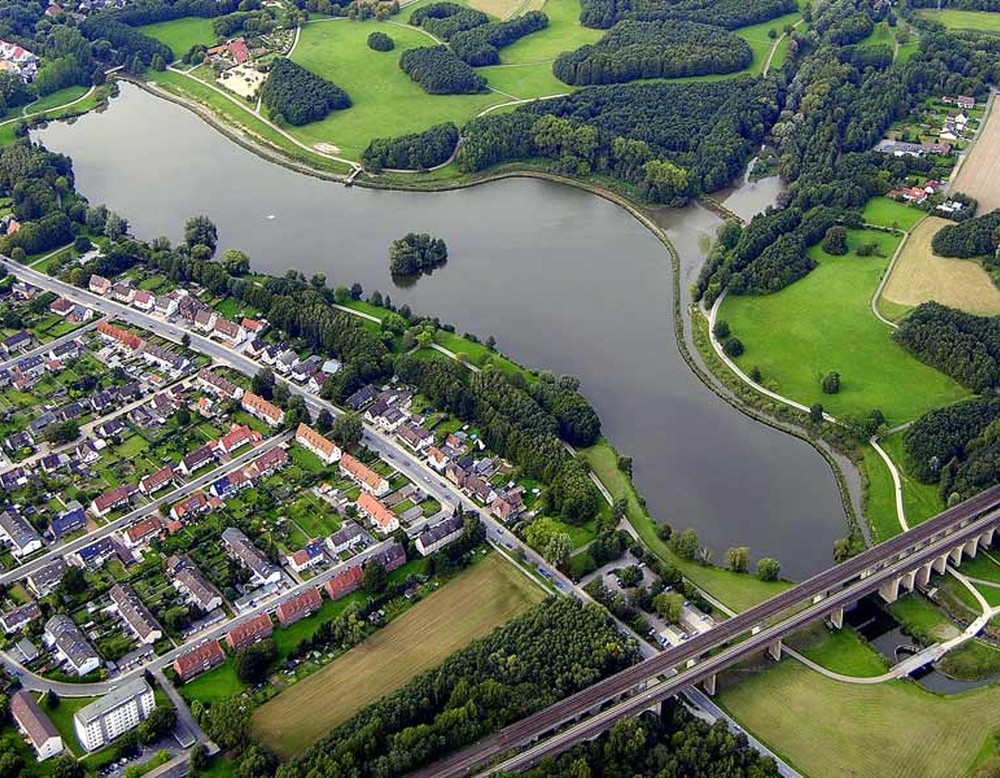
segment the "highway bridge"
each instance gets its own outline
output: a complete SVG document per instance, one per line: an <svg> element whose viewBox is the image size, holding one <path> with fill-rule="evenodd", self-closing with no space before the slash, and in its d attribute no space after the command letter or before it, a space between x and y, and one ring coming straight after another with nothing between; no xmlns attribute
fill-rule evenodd
<svg viewBox="0 0 1000 778"><path fill-rule="evenodd" d="M713 694L717 672L764 650L776 660L780 658L782 638L823 617L838 629L843 623L844 608L877 591L886 602L893 602L901 591L927 584L933 572L944 573L949 562L958 565L964 557L975 557L979 546L988 547L1000 522L1000 485L947 510L932 519L812 577L701 634L591 686L535 714L513 724L461 752L413 774L413 778L449 778L522 769L601 733L620 719L636 715L699 681Z"/></svg>

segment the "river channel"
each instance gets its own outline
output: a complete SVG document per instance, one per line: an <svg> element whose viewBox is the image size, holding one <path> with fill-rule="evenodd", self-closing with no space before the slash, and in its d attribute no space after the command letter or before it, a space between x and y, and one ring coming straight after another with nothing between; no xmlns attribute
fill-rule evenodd
<svg viewBox="0 0 1000 778"><path fill-rule="evenodd" d="M673 333L670 257L654 236L620 207L573 187L529 179L511 179L457 191L425 194L370 190L317 180L266 161L234 144L188 111L124 83L108 110L38 131L34 136L49 148L72 156L78 189L91 200L125 214L137 236L180 238L186 217L208 213L219 228L220 248L237 247L249 252L255 269L281 275L291 267L306 273L324 272L331 286L359 281L367 292L377 289L418 312L435 315L481 337L494 335L502 352L525 364L577 375L603 421L605 433L621 452L634 456L634 478L654 517L678 527L692 526L719 561L729 545L749 545L753 555L779 558L786 576L800 579L830 565L833 539L845 535L846 523L835 479L825 460L806 443L748 419L704 387L680 357ZM395 288L388 273L387 250L390 241L411 230L435 234L446 239L451 257L447 265L407 289ZM682 256L682 287L690 283L719 218L696 206L671 213L665 226ZM738 191L741 211L753 206L753 197Z"/></svg>

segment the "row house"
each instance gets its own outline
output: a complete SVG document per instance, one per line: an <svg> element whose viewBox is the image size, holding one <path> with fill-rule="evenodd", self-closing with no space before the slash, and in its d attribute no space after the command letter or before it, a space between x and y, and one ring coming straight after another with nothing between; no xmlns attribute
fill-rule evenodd
<svg viewBox="0 0 1000 778"><path fill-rule="evenodd" d="M179 656L173 663L173 668L181 682L186 682L201 674L217 667L226 661L226 656L218 640L212 640Z"/></svg>
<svg viewBox="0 0 1000 778"><path fill-rule="evenodd" d="M296 442L317 456L325 465L330 465L336 462L341 458L342 452L338 445L304 423L300 423L296 432Z"/></svg>
<svg viewBox="0 0 1000 778"><path fill-rule="evenodd" d="M61 559L56 559L41 566L26 577L26 582L29 589L39 598L45 597L58 587L68 568L65 562Z"/></svg>
<svg viewBox="0 0 1000 778"><path fill-rule="evenodd" d="M21 559L43 549L43 540L34 527L13 508L0 512L0 542L4 543L16 559Z"/></svg>
<svg viewBox="0 0 1000 778"><path fill-rule="evenodd" d="M395 514L370 493L362 491L357 500L358 509L373 522L380 533L387 535L399 528L399 523Z"/></svg>
<svg viewBox="0 0 1000 778"><path fill-rule="evenodd" d="M322 598L318 589L310 588L283 601L276 610L276 615L280 624L285 628L319 611L322 606Z"/></svg>
<svg viewBox="0 0 1000 778"><path fill-rule="evenodd" d="M124 541L126 546L131 549L138 547L149 541L160 534L163 529L162 521L155 516L151 516L129 527L124 534Z"/></svg>
<svg viewBox="0 0 1000 778"><path fill-rule="evenodd" d="M391 488L388 480L350 454L343 454L339 461L339 468L341 472L359 484L365 492L370 492L376 496L385 496Z"/></svg>
<svg viewBox="0 0 1000 778"><path fill-rule="evenodd" d="M233 424L228 432L219 439L215 444L216 450L226 455L231 455L237 450L247 445L256 445L263 439L260 434L245 425Z"/></svg>
<svg viewBox="0 0 1000 778"><path fill-rule="evenodd" d="M171 506L169 516L176 521L186 521L196 516L204 514L221 507L222 500L214 496L210 496L199 490Z"/></svg>
<svg viewBox="0 0 1000 778"><path fill-rule="evenodd" d="M57 614L49 619L45 626L45 642L55 654L58 661L62 662L78 676L82 677L100 668L100 657L86 639L71 618L63 614Z"/></svg>
<svg viewBox="0 0 1000 778"><path fill-rule="evenodd" d="M117 553L118 547L115 540L107 535L82 548L73 555L75 562L82 566L93 570L100 569L105 563L109 559Z"/></svg>
<svg viewBox="0 0 1000 778"><path fill-rule="evenodd" d="M99 518L104 518L113 511L128 504L130 499L130 495L128 487L123 485L108 491L94 498L91 503L90 510L93 514Z"/></svg>
<svg viewBox="0 0 1000 778"><path fill-rule="evenodd" d="M41 617L41 611L36 602L32 601L28 603L14 608L0 615L0 630L2 630L4 635L10 635L21 631L32 622Z"/></svg>
<svg viewBox="0 0 1000 778"><path fill-rule="evenodd" d="M373 403L378 395L376 388L371 384L367 384L354 392L344 403L351 410L357 412L362 410Z"/></svg>
<svg viewBox="0 0 1000 778"><path fill-rule="evenodd" d="M106 320L101 320L97 326L97 330L103 339L109 342L117 344L133 352L137 351L142 347L144 343L143 339L134 333L128 331L114 325Z"/></svg>
<svg viewBox="0 0 1000 778"><path fill-rule="evenodd" d="M343 525L326 540L326 544L331 552L336 555L358 547L365 547L370 545L375 541L368 533L352 521L345 521Z"/></svg>
<svg viewBox="0 0 1000 778"><path fill-rule="evenodd" d="M303 549L298 550L287 556L286 559L289 565L295 572L300 573L324 562L326 558L324 541L320 539L313 539L308 542Z"/></svg>
<svg viewBox="0 0 1000 778"><path fill-rule="evenodd" d="M114 300L126 304L130 304L134 299L136 292L135 287L131 285L131 280L124 282L117 282L112 284L110 297Z"/></svg>
<svg viewBox="0 0 1000 778"><path fill-rule="evenodd" d="M247 339L247 332L239 325L218 315L213 323L212 336L220 339L234 347L238 346Z"/></svg>
<svg viewBox="0 0 1000 778"><path fill-rule="evenodd" d="M10 357L27 350L33 345L34 341L33 335L27 330L21 330L0 341L0 352Z"/></svg>
<svg viewBox="0 0 1000 778"><path fill-rule="evenodd" d="M199 384L204 387L207 391L221 398L231 400L239 400L243 397L244 391L242 388L218 373L206 367L201 370L198 375Z"/></svg>
<svg viewBox="0 0 1000 778"><path fill-rule="evenodd" d="M152 644L163 638L163 630L151 613L132 588L124 584L117 584L110 589L110 597L119 616L128 628L142 644Z"/></svg>
<svg viewBox="0 0 1000 778"><path fill-rule="evenodd" d="M252 415L264 421L271 426L278 426L284 422L284 411L272 403L257 395L251 392L247 392L243 395L241 404L242 408Z"/></svg>
<svg viewBox="0 0 1000 778"><path fill-rule="evenodd" d="M253 644L270 637L273 633L273 624L267 612L261 612L246 621L239 624L227 633L225 639L228 646L234 651L239 651Z"/></svg>
<svg viewBox="0 0 1000 778"><path fill-rule="evenodd" d="M399 428L397 435L403 443L416 453L418 453L431 446L434 439L433 433L418 424L408 422Z"/></svg>
<svg viewBox="0 0 1000 778"><path fill-rule="evenodd" d="M257 457L243 472L246 478L254 482L260 479L271 475L287 465L289 461L287 452L279 446L275 446Z"/></svg>
<svg viewBox="0 0 1000 778"><path fill-rule="evenodd" d="M212 585L196 565L185 557L172 557L167 564L167 570L171 577L174 588L186 597L190 603L206 613L210 612L222 606L223 600L221 593Z"/></svg>
<svg viewBox="0 0 1000 778"><path fill-rule="evenodd" d="M437 524L422 531L416 539L415 545L419 553L425 557L439 550L459 538L464 530L464 520L459 516L452 516Z"/></svg>
<svg viewBox="0 0 1000 778"><path fill-rule="evenodd" d="M184 456L176 468L185 476L190 477L193 473L211 463L214 463L216 458L216 449L210 444L206 444Z"/></svg>
<svg viewBox="0 0 1000 778"><path fill-rule="evenodd" d="M139 490L144 495L149 497L162 489L173 485L175 474L174 470L169 466L165 466L159 470L142 478L139 483Z"/></svg>
<svg viewBox="0 0 1000 778"><path fill-rule="evenodd" d="M259 585L264 585L276 583L282 578L280 569L271 564L267 558L238 528L229 527L222 533L222 540L228 554L237 560L252 573L255 581Z"/></svg>
<svg viewBox="0 0 1000 778"><path fill-rule="evenodd" d="M330 599L335 601L359 589L363 579L363 570L361 566L357 565L351 565L336 573L333 577L328 580L324 586Z"/></svg>

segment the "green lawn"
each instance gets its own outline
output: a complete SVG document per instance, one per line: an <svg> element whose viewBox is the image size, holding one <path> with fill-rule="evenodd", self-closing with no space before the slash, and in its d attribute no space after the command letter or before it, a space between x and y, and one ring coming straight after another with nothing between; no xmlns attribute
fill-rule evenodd
<svg viewBox="0 0 1000 778"><path fill-rule="evenodd" d="M1000 584L1000 566L991 557L995 556L994 552L984 552L981 550L974 559L966 559L958 569L964 574L970 577L994 582Z"/></svg>
<svg viewBox="0 0 1000 778"><path fill-rule="evenodd" d="M956 696L937 696L909 681L895 681L874 685L845 684L828 679L795 662L785 660L720 691L717 701L741 723L805 775L815 778L851 776L878 776L882 778L950 778L967 773L980 752L986 734L1000 725L1000 687L990 687Z"/></svg>
<svg viewBox="0 0 1000 778"><path fill-rule="evenodd" d="M896 465L899 471L903 489L904 509L909 526L914 526L940 513L945 507L940 498L937 484L925 484L909 475L906 468L903 442L904 432L900 431L883 439L880 444Z"/></svg>
<svg viewBox="0 0 1000 778"><path fill-rule="evenodd" d="M937 669L949 676L965 680L976 680L989 677L1000 673L1000 650L981 640L975 639L965 643L949 652L937 665Z"/></svg>
<svg viewBox="0 0 1000 778"><path fill-rule="evenodd" d="M190 50L192 46L200 44L208 46L216 44L217 37L214 31L212 19L197 17L185 17L179 19L146 25L136 28L141 32L162 42L172 50L175 58L180 58Z"/></svg>
<svg viewBox="0 0 1000 778"><path fill-rule="evenodd" d="M947 638L958 632L945 613L923 596L917 593L907 593L889 606L889 611L907 633L923 643L930 644Z"/></svg>
<svg viewBox="0 0 1000 778"><path fill-rule="evenodd" d="M783 30L786 25L794 25L802 18L800 13L795 12L764 22L734 30L735 34L747 41L750 45L753 52L753 59L748 71L754 75L760 74L767 59L778 38L783 34ZM781 55L776 52L772 64L772 68L779 68L784 60L784 55L787 45L787 40L779 44L779 49L783 49ZM775 39L768 36L771 30L775 30Z"/></svg>
<svg viewBox="0 0 1000 778"><path fill-rule="evenodd" d="M51 709L42 701L41 705L42 709L49 717L58 730L63 739L64 745L77 755L84 754L83 749L80 745L75 733L74 718L75 713L90 703L95 701L98 697L83 697L81 698L60 698L57 708Z"/></svg>
<svg viewBox="0 0 1000 778"><path fill-rule="evenodd" d="M870 230L849 230L848 240L851 251L842 257L827 256L817 244L808 251L820 263L810 274L782 290L769 296L727 296L718 317L729 322L732 333L742 340L746 351L737 361L746 372L758 365L769 388L806 405L821 403L828 412L838 416L863 415L876 408L882 410L891 426L915 418L930 409L953 402L968 394L953 380L914 359L892 341L890 329L873 317L869 303L900 237ZM840 393L827 395L820 390L820 378L830 370L840 373ZM858 257L853 250L860 242L877 241L884 257Z"/></svg>
<svg viewBox="0 0 1000 778"><path fill-rule="evenodd" d="M686 578L733 610L742 611L779 593L790 585L787 581L763 582L748 574L738 574L722 568L689 562L679 558L671 550L656 534L657 525L639 503L638 496L631 482L617 466L617 453L607 441L603 440L589 448L580 450L588 464L615 499L626 498L628 503L627 514L629 521L639 534L646 546L663 559L677 567Z"/></svg>
<svg viewBox="0 0 1000 778"><path fill-rule="evenodd" d="M865 496L865 514L875 534L875 541L883 541L900 533L901 529L896 512L894 484L887 466L871 445L866 444L861 447L862 454L861 467L867 480L867 490Z"/></svg>
<svg viewBox="0 0 1000 778"><path fill-rule="evenodd" d="M887 197L874 197L868 201L862 215L863 219L866 223L909 231L926 216L925 212L906 204L897 202Z"/></svg>
<svg viewBox="0 0 1000 778"><path fill-rule="evenodd" d="M862 640L854 629L846 626L841 629L832 630L820 623L809 629L804 645L798 648L799 652L814 662L832 671L854 677L872 677L880 675L887 670L887 662L881 655Z"/></svg>
<svg viewBox="0 0 1000 778"><path fill-rule="evenodd" d="M887 22L881 22L876 24L871 34L860 43L861 46L870 47L882 45L887 46L891 49L894 48L894 35Z"/></svg>
<svg viewBox="0 0 1000 778"><path fill-rule="evenodd" d="M972 11L948 9L940 11L925 9L916 12L919 17L939 22L949 29L956 29L992 32L1000 32L1000 13L985 11Z"/></svg>
<svg viewBox="0 0 1000 778"><path fill-rule="evenodd" d="M185 699L191 702L198 700L210 705L215 702L235 696L243 691L244 686L236 675L234 659L230 657L224 664L185 683L179 688Z"/></svg>

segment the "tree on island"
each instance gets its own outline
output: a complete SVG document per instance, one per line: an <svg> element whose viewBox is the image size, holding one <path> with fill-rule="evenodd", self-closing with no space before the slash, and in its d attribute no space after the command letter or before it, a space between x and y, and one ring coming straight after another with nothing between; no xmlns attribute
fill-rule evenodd
<svg viewBox="0 0 1000 778"><path fill-rule="evenodd" d="M391 244L389 255L391 273L396 276L407 276L430 270L446 261L448 256L447 246L441 238L432 238L426 233L409 233L402 238L395 241Z"/></svg>

